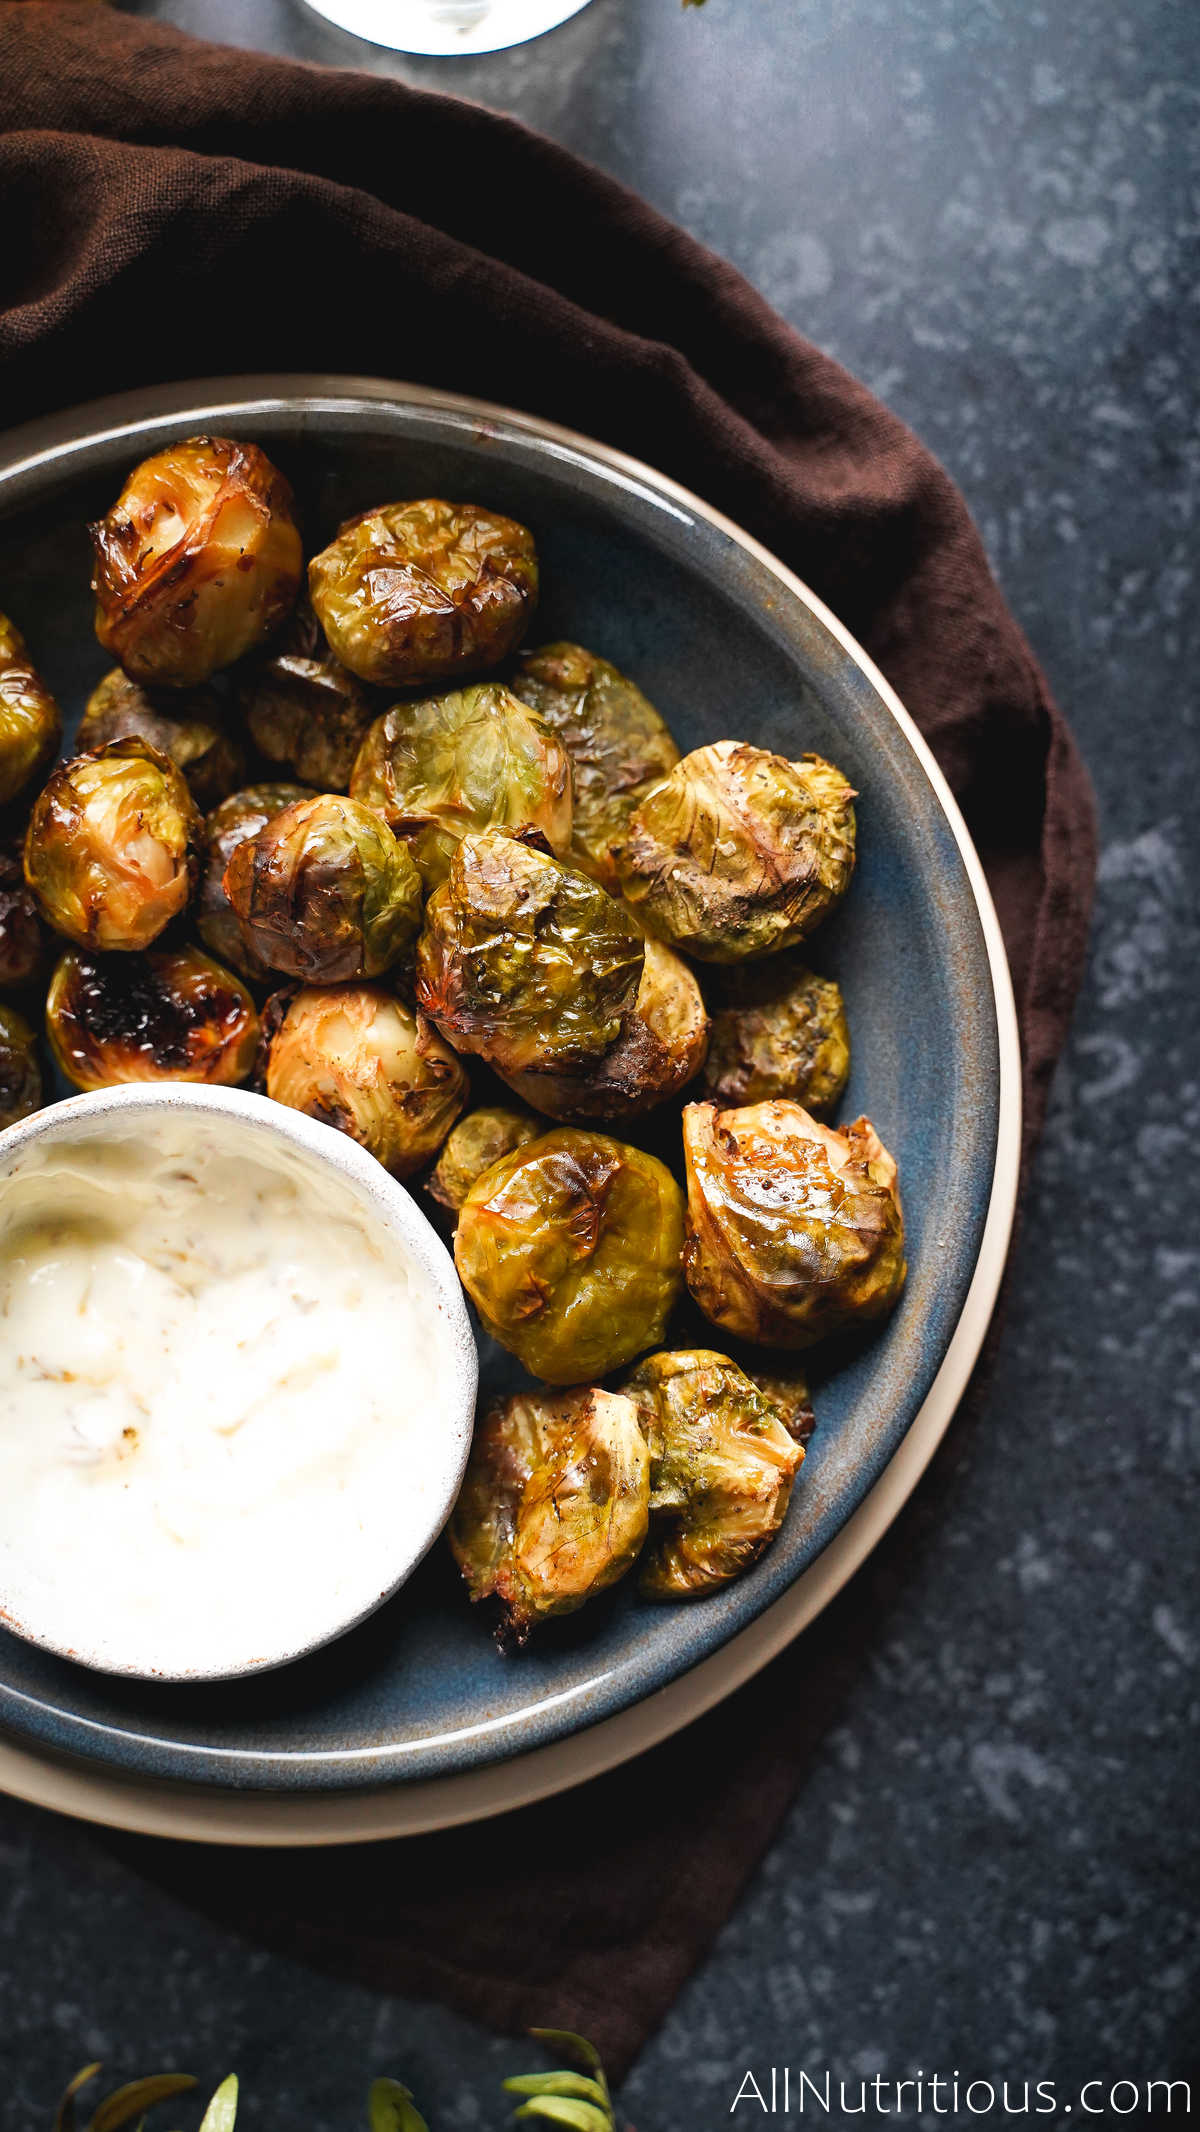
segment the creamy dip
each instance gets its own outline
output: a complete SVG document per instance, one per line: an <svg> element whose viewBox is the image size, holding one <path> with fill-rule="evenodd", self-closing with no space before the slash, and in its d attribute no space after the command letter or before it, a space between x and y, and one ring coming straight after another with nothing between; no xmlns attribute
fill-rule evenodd
<svg viewBox="0 0 1200 2132"><path fill-rule="evenodd" d="M446 1398L447 1340L432 1279L347 1183L237 1118L163 1113L100 1120L87 1135L30 1142L0 1186L0 1609L40 1641L119 1671L210 1674L246 1670L314 1645L369 1609L422 1550L443 1510L453 1401Z"/></svg>

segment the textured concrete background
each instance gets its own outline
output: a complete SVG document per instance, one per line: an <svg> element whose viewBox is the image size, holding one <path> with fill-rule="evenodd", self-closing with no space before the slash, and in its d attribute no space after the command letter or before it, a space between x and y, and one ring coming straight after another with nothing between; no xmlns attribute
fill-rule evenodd
<svg viewBox="0 0 1200 2132"><path fill-rule="evenodd" d="M286 0L156 0L144 9L200 32L334 63L382 68L514 111L615 172L736 262L793 323L867 378L933 445L968 494L1007 592L1073 719L1100 791L1104 856L1092 963L1029 1203L1000 1360L986 1412L940 1462L888 1544L816 1634L836 1664L847 1621L860 1650L768 1864L628 2082L624 2099L641 2132L694 2132L723 2123L745 2064L831 2067L846 2078L937 2072L1077 2083L1197 2071L1196 1811L1196 1346L1197 922L1190 892L1196 797L1197 222L1200 215L1200 15L1183 0L716 0L685 16L672 0L599 0L544 42L475 62L398 61L354 44ZM504 2122L494 2082L536 2054L431 2009L328 1980L200 1922L85 1829L6 1802L0 1812L0 2125L10 2132L48 2124L57 2085L84 2057L105 2056L115 2074L181 2061L212 2081L234 2064L246 2083L245 2125L327 2132L359 2122L359 2094L376 2071L404 2072L440 2132ZM1125 2089L1104 2124L1145 2122Z"/></svg>

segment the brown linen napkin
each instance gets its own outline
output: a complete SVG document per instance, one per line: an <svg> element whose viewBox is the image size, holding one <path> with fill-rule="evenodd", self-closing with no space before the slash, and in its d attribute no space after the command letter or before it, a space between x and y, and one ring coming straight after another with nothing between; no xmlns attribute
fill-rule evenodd
<svg viewBox="0 0 1200 2132"><path fill-rule="evenodd" d="M210 373L311 370L396 376L492 398L573 426L654 462L749 528L815 588L876 658L931 742L965 811L988 872L1013 968L1024 1046L1027 1152L1035 1139L1082 965L1095 856L1091 790L1069 731L994 582L961 496L918 440L843 369L789 330L737 273L605 176L513 121L385 79L299 66L198 43L168 28L88 5L0 0L0 171L5 207L0 262L0 408L11 423L103 393ZM591 2032L619 2074L655 2026L725 1918L790 1803L806 1759L835 1717L947 1474L944 1459L870 1567L798 1645L720 1713L621 1773L497 1824L355 1853L254 1856L121 1839L136 1865L247 1933L374 1985L435 1994L497 2026L558 2022Z"/></svg>

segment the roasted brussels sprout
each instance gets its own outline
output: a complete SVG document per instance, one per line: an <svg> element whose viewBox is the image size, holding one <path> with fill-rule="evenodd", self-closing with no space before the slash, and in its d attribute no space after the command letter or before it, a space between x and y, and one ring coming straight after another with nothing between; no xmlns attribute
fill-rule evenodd
<svg viewBox="0 0 1200 2132"><path fill-rule="evenodd" d="M573 643L556 642L522 655L512 688L537 710L562 741L572 761L575 804L571 862L612 888L617 884L612 851L630 815L650 787L679 761L679 752L662 719L640 690L611 664Z"/></svg>
<svg viewBox="0 0 1200 2132"><path fill-rule="evenodd" d="M0 1129L16 1123L40 1108L43 1100L43 1083L35 1032L22 1014L8 1003L0 1000Z"/></svg>
<svg viewBox="0 0 1200 2132"><path fill-rule="evenodd" d="M0 989L21 989L36 982L48 959L49 937L42 923L32 891L25 879L20 846L0 846Z"/></svg>
<svg viewBox="0 0 1200 2132"><path fill-rule="evenodd" d="M474 505L427 499L383 505L344 522L333 542L309 562L308 583L311 602L335 656L362 679L389 687L454 680L498 665L520 642L536 605L538 571L533 539L523 525Z"/></svg>
<svg viewBox="0 0 1200 2132"><path fill-rule="evenodd" d="M593 1066L576 1075L533 1072L505 1076L515 1093L557 1120L596 1119L615 1122L643 1114L683 1088L699 1069L705 1053L709 1023L696 979L680 957L648 936L644 943L645 962L634 1006L615 1044Z"/></svg>
<svg viewBox="0 0 1200 2132"><path fill-rule="evenodd" d="M829 1117L846 1087L850 1064L849 1035L840 987L786 955L732 967L721 973L711 1010L712 1022L702 1091L723 1105L736 1106L781 1098L797 1101L816 1117Z"/></svg>
<svg viewBox="0 0 1200 2132"><path fill-rule="evenodd" d="M377 810L407 842L429 890L444 882L457 846L466 834L494 827L520 832L540 831L553 852L564 856L570 843L572 812L571 768L565 750L542 720L500 683L481 683L443 697L396 705L373 724L360 749L350 782L352 796Z"/></svg>
<svg viewBox="0 0 1200 2132"><path fill-rule="evenodd" d="M855 846L854 793L837 769L814 755L794 761L747 744L729 741L694 750L649 792L632 814L614 855L622 891L649 929L700 960L724 963L771 953L798 943L834 907L850 882Z"/></svg>
<svg viewBox="0 0 1200 2132"><path fill-rule="evenodd" d="M22 635L5 615L0 614L0 806L8 805L43 776L57 754L62 738L62 717L58 706L32 665Z"/></svg>
<svg viewBox="0 0 1200 2132"><path fill-rule="evenodd" d="M794 1366L788 1370L764 1369L752 1364L746 1364L746 1374L774 1408L792 1440L800 1446L806 1446L813 1434L816 1423L807 1376Z"/></svg>
<svg viewBox="0 0 1200 2132"><path fill-rule="evenodd" d="M225 869L234 850L292 804L315 795L302 784L264 782L240 788L210 812L204 822L204 858L196 905L197 927L207 947L220 960L253 982L266 982L277 975L248 944L222 885Z"/></svg>
<svg viewBox="0 0 1200 2132"><path fill-rule="evenodd" d="M431 1196L456 1214L477 1179L496 1161L544 1133L546 1125L526 1111L495 1106L472 1109L455 1124L445 1142L427 1185Z"/></svg>
<svg viewBox="0 0 1200 2132"><path fill-rule="evenodd" d="M247 663L236 675L237 698L254 744L266 760L292 772L301 782L321 792L346 792L360 744L378 711L378 702L361 682L332 656L305 601L264 656Z"/></svg>
<svg viewBox="0 0 1200 2132"><path fill-rule="evenodd" d="M450 1543L473 1601L496 1598L503 1612L498 1635L503 1647L520 1646L536 1622L572 1611L619 1579L634 1561L647 1533L650 1461L632 1400L601 1389L576 1389L553 1396L535 1392L519 1394L491 1408L477 1430L467 1474L449 1526Z"/></svg>
<svg viewBox="0 0 1200 2132"><path fill-rule="evenodd" d="M710 1321L746 1339L789 1349L886 1314L899 1297L906 1273L903 1226L894 1164L865 1117L837 1131L816 1121L797 1103L777 1101L722 1112L712 1103L689 1104L683 1116L688 1202L685 1272L692 1295Z"/></svg>
<svg viewBox="0 0 1200 2132"><path fill-rule="evenodd" d="M621 1386L635 1405L650 1448L651 1532L638 1580L647 1597L680 1598L704 1594L733 1579L762 1553L782 1525L796 1471L805 1457L771 1403L730 1357L708 1350L684 1350L648 1355Z"/></svg>
<svg viewBox="0 0 1200 2132"><path fill-rule="evenodd" d="M469 1085L464 1068L426 1020L378 986L350 985L332 988L307 988L269 1003L264 1015L266 1092L271 1098L347 1133L398 1178L409 1177L433 1157L467 1099Z"/></svg>
<svg viewBox="0 0 1200 2132"><path fill-rule="evenodd" d="M446 881L430 897L417 953L417 1000L457 1050L482 1055L506 1075L536 1067L551 1071L585 1067L615 1044L637 992L645 962L641 937L615 900L586 876L497 830L467 836L457 848Z"/></svg>
<svg viewBox="0 0 1200 2132"><path fill-rule="evenodd" d="M46 1006L46 1026L51 1047L64 1075L83 1090L127 1082L184 1081L234 1086L245 1079L253 1066L260 1031L253 1000L239 979L196 947L188 946L133 955L104 956L73 949L62 955L52 979Z"/></svg>
<svg viewBox="0 0 1200 2132"><path fill-rule="evenodd" d="M200 683L262 642L288 614L299 588L304 563L289 484L258 447L222 438L196 437L180 441L136 466L108 514L89 528L94 552L95 628L100 642L132 677L151 686L183 687Z"/></svg>
<svg viewBox="0 0 1200 2132"><path fill-rule="evenodd" d="M270 967L297 978L328 984L381 975L412 942L421 919L421 880L410 854L374 812L341 795L321 795L293 803L233 849L223 876L224 889L250 949Z"/></svg>
<svg viewBox="0 0 1200 2132"><path fill-rule="evenodd" d="M462 1204L455 1239L455 1261L462 1280L487 1330L534 1374L555 1385L600 1379L660 1340L681 1284L682 1194L672 1175L655 1157L597 1133L558 1128L517 1149L482 1173Z"/></svg>
<svg viewBox="0 0 1200 2132"><path fill-rule="evenodd" d="M78 751L94 751L113 740L137 736L149 742L182 771L199 809L210 809L232 792L246 772L243 747L229 731L220 697L208 687L150 693L117 667L96 687L89 699L77 736Z"/></svg>
<svg viewBox="0 0 1200 2132"><path fill-rule="evenodd" d="M24 855L26 877L44 917L59 932L82 945L108 950L139 950L147 947L185 907L198 877L202 823L182 773L149 742L134 738L111 741L97 751L58 765L34 805L26 833Z"/></svg>

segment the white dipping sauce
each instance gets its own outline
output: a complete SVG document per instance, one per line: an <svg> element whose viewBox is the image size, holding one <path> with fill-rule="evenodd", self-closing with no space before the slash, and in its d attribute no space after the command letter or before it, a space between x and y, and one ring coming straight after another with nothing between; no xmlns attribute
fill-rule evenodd
<svg viewBox="0 0 1200 2132"><path fill-rule="evenodd" d="M344 1182L237 1120L164 1112L153 1120L113 1118L67 1144L32 1141L0 1189L0 1608L40 1641L119 1671L215 1674L247 1670L318 1643L371 1607L424 1548L445 1489L446 1341L430 1276Z"/></svg>

